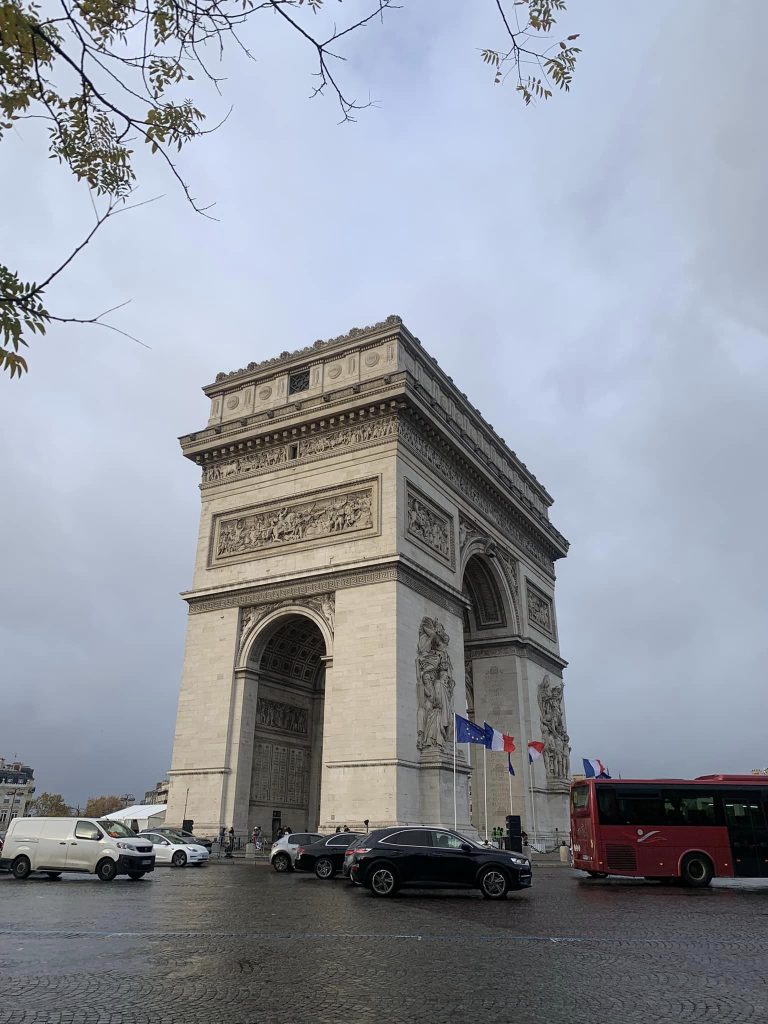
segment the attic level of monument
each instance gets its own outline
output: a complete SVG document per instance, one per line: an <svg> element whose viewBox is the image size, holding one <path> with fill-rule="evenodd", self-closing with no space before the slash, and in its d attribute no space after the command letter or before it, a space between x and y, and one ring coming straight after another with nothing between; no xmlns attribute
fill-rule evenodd
<svg viewBox="0 0 768 1024"><path fill-rule="evenodd" d="M568 543L548 518L552 497L436 364L398 318L393 317L374 327L356 330L348 335L223 376L205 390L212 402L208 428L180 438L184 454L203 468L202 488L328 457L342 451L399 440L412 447L455 486L466 483L487 510L496 505L502 527L510 517L524 530L538 537L549 565L567 553Z"/></svg>
<svg viewBox="0 0 768 1024"><path fill-rule="evenodd" d="M236 431L239 425L291 418L295 411L307 412L324 404L341 401L363 393L373 393L392 382L392 375L405 370L412 386L422 394L437 416L449 419L460 436L483 452L502 469L520 477L535 504L545 510L552 504L552 497L463 393L395 314L383 321L364 328L354 328L344 335L260 362L231 373L219 373L215 382L202 390L213 401L209 426L220 433ZM292 391L292 383L298 375L309 378L309 385ZM180 440L201 440L209 431L201 431Z"/></svg>

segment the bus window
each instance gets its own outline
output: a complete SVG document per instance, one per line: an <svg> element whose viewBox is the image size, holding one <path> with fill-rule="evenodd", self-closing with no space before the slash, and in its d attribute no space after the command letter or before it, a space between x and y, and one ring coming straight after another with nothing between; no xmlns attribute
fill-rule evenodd
<svg viewBox="0 0 768 1024"><path fill-rule="evenodd" d="M622 824L619 815L618 801L614 787L596 786L598 804L599 818L601 824L606 825L611 825Z"/></svg>
<svg viewBox="0 0 768 1024"><path fill-rule="evenodd" d="M714 826L718 824L714 794L668 790L664 794L664 806L667 824L673 826Z"/></svg>
<svg viewBox="0 0 768 1024"><path fill-rule="evenodd" d="M740 798L724 797L723 805L728 826L745 826L762 828L766 826L763 810L758 800L746 795Z"/></svg>
<svg viewBox="0 0 768 1024"><path fill-rule="evenodd" d="M715 803L713 794L707 795L683 795L680 800L680 812L684 825L713 826L717 824L715 813Z"/></svg>
<svg viewBox="0 0 768 1024"><path fill-rule="evenodd" d="M643 826L657 826L666 824L666 819L664 803L659 792L630 793L620 792L619 797L619 823L624 825Z"/></svg>
<svg viewBox="0 0 768 1024"><path fill-rule="evenodd" d="M587 785L573 787L571 794L571 803L572 809L575 814L588 814L589 788Z"/></svg>

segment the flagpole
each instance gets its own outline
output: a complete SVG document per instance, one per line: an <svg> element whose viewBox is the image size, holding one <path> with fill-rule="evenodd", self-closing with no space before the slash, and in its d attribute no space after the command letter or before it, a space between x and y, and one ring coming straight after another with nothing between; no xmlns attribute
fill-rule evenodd
<svg viewBox="0 0 768 1024"><path fill-rule="evenodd" d="M454 814L454 829L457 830L457 800L456 777L456 764L457 750L456 731L456 717L454 713L454 731L453 754L453 792Z"/></svg>
<svg viewBox="0 0 768 1024"><path fill-rule="evenodd" d="M534 842L537 840L536 818L535 813L535 802L533 784L533 766L535 762L529 762L529 778L530 786L531 806Z"/></svg>
<svg viewBox="0 0 768 1024"><path fill-rule="evenodd" d="M487 783L486 760L486 748L483 744L484 780L484 815L485 835L485 839L488 840L488 823L487 800Z"/></svg>

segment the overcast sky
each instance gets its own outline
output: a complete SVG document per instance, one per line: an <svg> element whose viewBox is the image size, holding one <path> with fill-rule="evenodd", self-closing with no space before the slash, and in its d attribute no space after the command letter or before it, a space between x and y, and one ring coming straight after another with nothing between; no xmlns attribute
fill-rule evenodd
<svg viewBox="0 0 768 1024"><path fill-rule="evenodd" d="M83 328L55 330L30 350L31 374L20 383L0 380L3 498L0 645L0 756L18 756L35 767L38 790L59 791L74 804L102 791L141 795L169 768L187 608L177 594L190 585L199 512L198 471L179 455L177 436L205 425L208 404L199 389L220 372L398 313L555 497L552 520L572 543L570 557L558 564L558 615L574 761L598 756L624 777L746 771L768 763L765 734L767 438L768 394L764 41L768 36L768 3L660 2L571 1L566 31L581 32L582 53L573 92L525 110L511 87L495 89L476 49L499 41L491 0L402 1L404 8L350 43L344 74L353 92L380 100L353 125L340 127L332 100L308 100L312 56L267 17L252 29L256 64L232 56L221 102L196 81L194 98L214 116L235 104L227 125L189 150L183 168L200 200L216 202L216 224L193 215L157 160L142 163L141 199L165 192L163 201L117 219L81 257L53 296L60 312L85 314L133 298L114 321L152 346L150 351L114 334ZM3 203L3 258L37 281L78 240L90 216L87 194L45 155L45 145L29 122L4 147L0 179Z"/></svg>

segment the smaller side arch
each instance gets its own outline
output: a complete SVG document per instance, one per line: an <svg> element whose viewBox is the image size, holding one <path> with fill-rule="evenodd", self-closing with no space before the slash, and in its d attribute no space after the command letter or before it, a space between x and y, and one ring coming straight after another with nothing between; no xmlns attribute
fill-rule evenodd
<svg viewBox="0 0 768 1024"><path fill-rule="evenodd" d="M514 582L510 580L493 541L476 539L468 543L462 555L462 590L472 606L471 632L490 630L501 630L510 635L520 635L520 619Z"/></svg>

